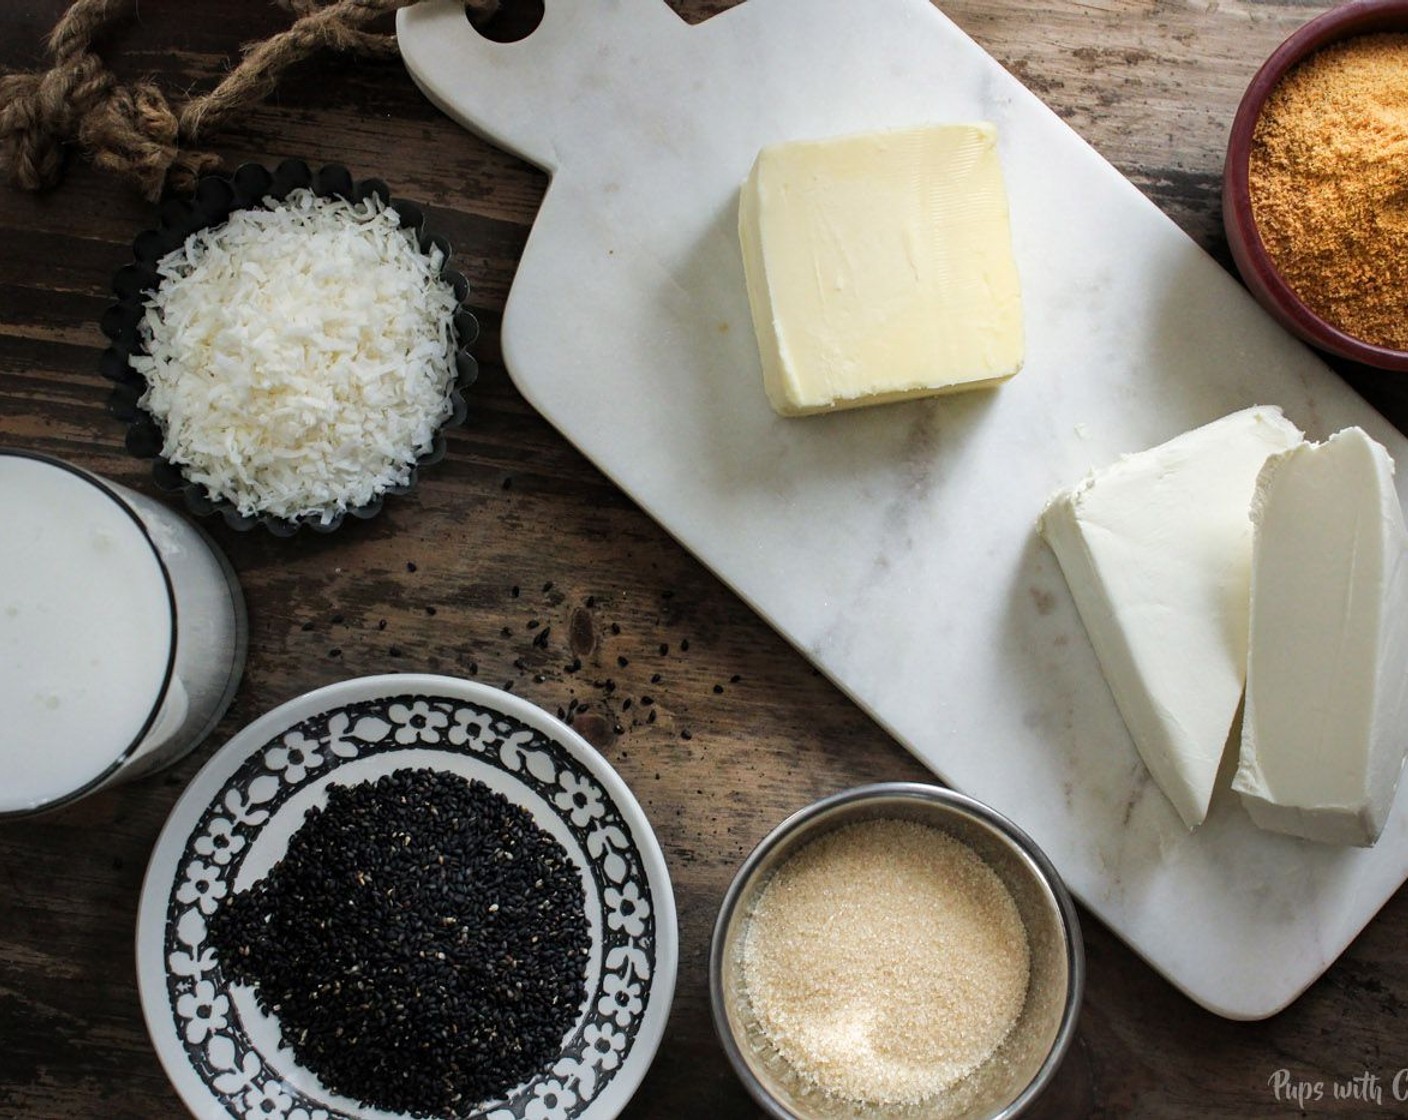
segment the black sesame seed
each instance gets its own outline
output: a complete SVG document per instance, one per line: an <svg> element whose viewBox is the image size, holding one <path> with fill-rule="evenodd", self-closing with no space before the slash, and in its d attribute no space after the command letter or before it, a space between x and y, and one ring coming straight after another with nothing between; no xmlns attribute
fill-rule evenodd
<svg viewBox="0 0 1408 1120"><path fill-rule="evenodd" d="M482 784L448 774L410 768L358 786L330 788L327 807L310 811L283 858L263 880L227 901L211 919L211 939L228 974L253 986L260 1005L278 1015L284 1043L332 1089L388 1111L463 1116L552 1062L585 997L584 974L590 947L580 879L563 849L528 814Z"/></svg>
<svg viewBox="0 0 1408 1120"><path fill-rule="evenodd" d="M409 560L406 564L406 568L407 572L411 573L415 573L418 569L416 564Z"/></svg>

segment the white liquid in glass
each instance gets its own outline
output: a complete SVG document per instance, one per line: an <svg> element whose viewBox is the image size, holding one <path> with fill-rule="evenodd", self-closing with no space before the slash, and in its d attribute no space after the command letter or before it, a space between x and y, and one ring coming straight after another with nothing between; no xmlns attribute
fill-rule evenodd
<svg viewBox="0 0 1408 1120"><path fill-rule="evenodd" d="M0 812L23 811L60 798L89 784L108 771L141 737L161 698L175 641L171 595L155 549L128 509L91 479L46 461L0 454Z"/></svg>

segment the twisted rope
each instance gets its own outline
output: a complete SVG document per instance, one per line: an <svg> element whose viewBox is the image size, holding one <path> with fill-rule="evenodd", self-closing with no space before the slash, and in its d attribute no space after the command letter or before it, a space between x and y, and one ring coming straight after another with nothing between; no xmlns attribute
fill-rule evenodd
<svg viewBox="0 0 1408 1120"><path fill-rule="evenodd" d="M0 161L12 185L33 191L59 182L68 145L77 145L97 166L129 180L149 199L155 201L165 188L190 191L199 175L220 165L219 157L193 145L234 116L269 95L286 69L324 49L371 57L390 57L398 53L394 35L365 30L377 18L417 0L278 0L297 17L288 29L244 48L241 62L211 91L174 107L152 81L121 84L93 49L94 40L111 25L135 12L136 0L75 0L52 30L47 45L51 67L45 71L0 75ZM466 0L471 16L488 17L498 8L498 0Z"/></svg>

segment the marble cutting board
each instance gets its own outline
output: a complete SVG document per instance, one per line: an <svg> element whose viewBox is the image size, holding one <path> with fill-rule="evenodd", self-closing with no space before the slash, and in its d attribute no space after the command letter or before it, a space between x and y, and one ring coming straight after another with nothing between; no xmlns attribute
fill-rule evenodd
<svg viewBox="0 0 1408 1120"><path fill-rule="evenodd" d="M1250 404L1277 404L1314 439L1358 423L1408 465L1408 441L1255 305L1237 283L1046 107L925 0L752 0L691 28L659 0L550 0L537 31L519 44L489 43L470 27L457 0L403 8L397 24L405 63L427 96L461 124L549 171L552 179L509 296L501 332L506 364L527 400L944 781L1008 814L1043 846L1084 903L1193 1000L1228 1018L1263 1018L1284 1007L1330 964L1408 875L1408 783L1376 849L1340 850L1258 831L1223 782L1206 824L1190 835L1145 772L1114 705L1056 563L1033 529L1047 495L1113 459ZM1016 379L997 390L797 420L776 417L764 398L736 234L737 189L763 144L919 123L981 119L998 125L1025 305L1028 363ZM819 731L812 750L842 750Z"/></svg>

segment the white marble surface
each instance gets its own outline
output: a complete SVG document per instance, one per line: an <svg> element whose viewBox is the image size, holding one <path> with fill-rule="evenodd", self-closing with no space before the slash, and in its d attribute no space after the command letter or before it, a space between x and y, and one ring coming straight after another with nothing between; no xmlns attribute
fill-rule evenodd
<svg viewBox="0 0 1408 1120"><path fill-rule="evenodd" d="M556 0L530 38L507 46L482 40L453 0L402 10L400 40L410 71L429 97L467 127L546 168L553 177L509 297L503 327L504 356L517 385L539 411L945 781L1008 814L1046 849L1079 898L1199 1004L1232 1018L1261 1018L1285 1006L1325 969L1408 875L1408 805L1398 804L1375 850L1338 850L1257 831L1223 781L1206 825L1190 835L1145 772L1112 701L1054 559L1033 526L1047 495L1095 466L1252 403L1277 404L1314 438L1358 422L1408 464L1408 442L1263 313L1237 284L1119 174L925 0L753 0L692 28L657 0ZM999 126L1028 331L1027 368L998 390L812 418L781 420L764 399L735 229L737 189L762 144L887 126L988 118ZM810 750L844 750L820 733Z"/></svg>

